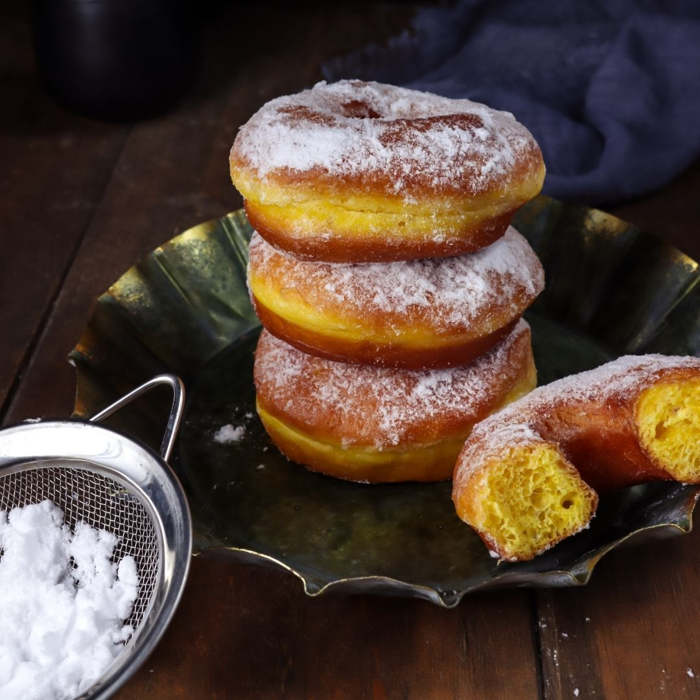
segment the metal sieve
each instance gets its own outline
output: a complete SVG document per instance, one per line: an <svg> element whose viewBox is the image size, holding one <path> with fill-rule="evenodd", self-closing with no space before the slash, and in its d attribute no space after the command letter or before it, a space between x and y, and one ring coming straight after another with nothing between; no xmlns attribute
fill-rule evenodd
<svg viewBox="0 0 700 700"><path fill-rule="evenodd" d="M30 422L0 430L0 511L49 499L63 510L65 522L72 528L79 520L114 533L119 541L113 556L115 563L128 554L135 558L139 577L139 592L130 616L125 622L133 626L134 633L100 680L79 698L106 698L117 690L143 663L163 634L179 602L188 573L192 547L191 517L184 492L176 476L167 465L184 410L184 386L178 377L163 374L149 380L84 422L74 420ZM173 390L173 401L159 455L120 433L97 424L152 388L165 383Z"/></svg>

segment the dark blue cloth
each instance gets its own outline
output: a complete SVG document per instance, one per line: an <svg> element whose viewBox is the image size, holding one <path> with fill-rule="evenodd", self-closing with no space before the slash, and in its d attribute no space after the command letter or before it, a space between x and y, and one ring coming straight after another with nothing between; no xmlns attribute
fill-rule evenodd
<svg viewBox="0 0 700 700"><path fill-rule="evenodd" d="M323 72L329 80L354 77L392 83L454 97L466 97L512 113L531 130L541 146L548 171L544 191L558 198L594 203L626 199L661 187L700 155L700 1L560 0L553 2L525 0L465 0L450 8L426 8L418 11L412 28L382 48L374 46L327 64Z"/></svg>

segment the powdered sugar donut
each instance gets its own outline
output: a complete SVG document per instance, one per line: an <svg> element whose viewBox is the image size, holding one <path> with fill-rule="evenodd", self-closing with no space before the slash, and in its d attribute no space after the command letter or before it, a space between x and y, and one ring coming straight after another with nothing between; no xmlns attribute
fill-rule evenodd
<svg viewBox="0 0 700 700"><path fill-rule="evenodd" d="M588 525L598 503L595 491L666 479L700 484L700 358L656 355L624 356L593 370L568 377L539 388L479 424L467 440L454 468L453 498L458 515L477 530L492 552L506 560L527 560Z"/></svg>
<svg viewBox="0 0 700 700"><path fill-rule="evenodd" d="M457 255L488 245L502 235L516 209L541 191L545 170L540 150L532 135L509 113L497 111L480 104L377 83L345 80L331 84L322 82L298 94L276 98L263 106L239 131L230 154L231 178L245 199L246 212L253 226L270 242L303 258L332 261L385 261Z"/></svg>
<svg viewBox="0 0 700 700"><path fill-rule="evenodd" d="M289 458L314 470L345 479L370 482L429 481L446 479L451 476L457 453L474 424L499 407L529 391L537 383L531 349L529 326L521 320L504 340L469 366L450 369L417 371L345 364L306 354L263 331L256 352L254 372L258 413L271 439Z"/></svg>
<svg viewBox="0 0 700 700"><path fill-rule="evenodd" d="M511 226L498 241L476 253L443 259L351 264L304 261L278 250L255 233L251 239L248 282L256 312L264 325L270 332L305 351L336 360L409 368L443 367L469 363L507 335L524 311L542 290L545 279L541 265L527 241Z"/></svg>

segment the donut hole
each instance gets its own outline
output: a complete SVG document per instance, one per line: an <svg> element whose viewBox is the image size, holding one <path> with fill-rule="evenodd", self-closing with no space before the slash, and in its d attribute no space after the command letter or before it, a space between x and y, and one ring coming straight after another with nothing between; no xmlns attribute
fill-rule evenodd
<svg viewBox="0 0 700 700"><path fill-rule="evenodd" d="M360 100L351 100L340 105L343 116L354 118L368 118L372 119L381 118L381 114L375 110L368 104L364 101Z"/></svg>
<svg viewBox="0 0 700 700"><path fill-rule="evenodd" d="M293 105L279 108L280 115L284 115L289 121L298 122L306 121L316 125L335 126L337 122L337 118L330 114L322 113L322 112L303 105Z"/></svg>
<svg viewBox="0 0 700 700"><path fill-rule="evenodd" d="M555 543L577 532L587 525L595 509L597 497L592 489L582 481L574 467L551 445L544 443L509 449L498 462L493 462L486 467L487 476L482 493L478 497L481 504L481 522L475 523L477 529L488 533L494 539L500 554L506 559L530 559Z"/></svg>
<svg viewBox="0 0 700 700"><path fill-rule="evenodd" d="M675 479L686 482L700 482L700 379L694 379L660 383L642 392L638 401L636 414L640 440L645 449L650 453L653 459Z"/></svg>

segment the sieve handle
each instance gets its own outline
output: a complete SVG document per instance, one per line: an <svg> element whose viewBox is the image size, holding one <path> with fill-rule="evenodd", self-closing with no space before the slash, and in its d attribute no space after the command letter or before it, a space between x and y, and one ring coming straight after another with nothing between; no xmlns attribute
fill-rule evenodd
<svg viewBox="0 0 700 700"><path fill-rule="evenodd" d="M182 380L174 374L162 374L154 377L131 391L90 418L89 422L98 422L110 416L127 404L156 386L166 384L170 386L173 392L173 401L160 448L160 453L165 462L169 460L180 425L184 411L185 395L185 389Z"/></svg>

